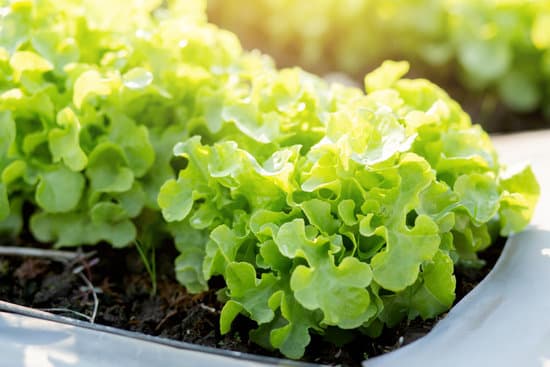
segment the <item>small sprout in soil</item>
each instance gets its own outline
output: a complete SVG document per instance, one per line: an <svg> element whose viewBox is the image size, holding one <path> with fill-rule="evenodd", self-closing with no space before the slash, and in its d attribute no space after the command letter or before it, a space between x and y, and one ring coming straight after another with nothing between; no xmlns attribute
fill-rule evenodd
<svg viewBox="0 0 550 367"><path fill-rule="evenodd" d="M146 244L136 239L135 244L136 248L144 265L149 276L151 281L151 295L155 295L157 292L157 280L156 265L155 246L151 243Z"/></svg>

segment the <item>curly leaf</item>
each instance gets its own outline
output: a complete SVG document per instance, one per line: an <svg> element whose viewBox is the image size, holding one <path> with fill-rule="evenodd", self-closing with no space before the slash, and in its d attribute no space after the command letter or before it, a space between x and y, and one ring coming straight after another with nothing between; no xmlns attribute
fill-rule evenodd
<svg viewBox="0 0 550 367"><path fill-rule="evenodd" d="M179 221L185 219L191 210L193 204L192 191L192 187L183 182L172 179L169 180L161 187L158 199L159 206L161 207L163 216L168 222Z"/></svg>
<svg viewBox="0 0 550 367"><path fill-rule="evenodd" d="M302 358L306 348L310 341L309 329L317 329L319 319L316 314L306 309L290 294L281 290L273 294L269 300L269 305L273 310L280 309L281 317L282 320L277 320L268 328L270 344L281 351L284 355L290 358ZM258 332L254 332L251 337L255 338ZM283 322L287 324L278 325Z"/></svg>
<svg viewBox="0 0 550 367"><path fill-rule="evenodd" d="M334 219L331 213L331 205L324 201L317 199L312 199L301 204L302 209L306 215L310 223L317 227L322 233L327 234L334 234L339 224L337 220Z"/></svg>
<svg viewBox="0 0 550 367"><path fill-rule="evenodd" d="M111 92L111 84L109 80L104 78L95 70L88 70L81 74L75 82L74 87L73 103L78 109L82 108L84 101L90 96L96 95L103 96L109 95Z"/></svg>
<svg viewBox="0 0 550 367"><path fill-rule="evenodd" d="M500 200L499 215L501 226L500 235L506 236L519 231L527 225L532 217L535 207L540 195L540 187L532 171L531 167L527 166L508 177L501 179L501 186L504 191Z"/></svg>
<svg viewBox="0 0 550 367"><path fill-rule="evenodd" d="M314 310L318 308L322 310L324 315L323 322L328 325L334 325L344 328L356 328L373 316L372 309L369 309L370 297L366 288L372 280L372 273L369 266L352 257L347 257L338 265L334 265L329 257L323 257L309 267L301 265L296 268L292 274L290 285L298 301L307 309Z"/></svg>
<svg viewBox="0 0 550 367"><path fill-rule="evenodd" d="M233 320L237 316L236 309L238 305L250 315L250 318L260 323L266 323L272 320L274 316L273 310L269 307L268 300L278 289L278 282L275 276L267 273L262 275L261 279L257 279L254 267L250 264L242 262L233 262L227 265L225 272L225 278L232 301L231 303L226 304L222 310L222 318L224 322L220 326L221 330L228 331Z"/></svg>
<svg viewBox="0 0 550 367"><path fill-rule="evenodd" d="M113 112L109 115L116 123L112 127L109 135L112 141L122 148L129 168L132 170L135 177L141 177L146 174L153 164L155 159L155 152L149 138L149 130L144 126L137 126L136 122L119 112Z"/></svg>
<svg viewBox="0 0 550 367"><path fill-rule="evenodd" d="M16 136L16 126L11 114L10 111L0 111L0 162L6 157L11 147L15 140Z"/></svg>
<svg viewBox="0 0 550 367"><path fill-rule="evenodd" d="M36 201L39 206L45 210L52 213L67 212L75 208L79 202L84 190L85 184L85 180L82 174L70 170L63 166L59 166L54 170L43 173L40 177L35 196Z"/></svg>
<svg viewBox="0 0 550 367"><path fill-rule="evenodd" d="M199 293L208 289L206 279L204 278L202 265L205 254L205 245L208 239L208 234L204 231L199 230L192 228L188 223L174 223L169 226L170 233L173 235L176 247L180 254L174 261L175 267L176 279L187 288L188 292Z"/></svg>
<svg viewBox="0 0 550 367"><path fill-rule="evenodd" d="M387 242L387 247L385 251L379 253L373 257L371 263L374 280L384 288L396 292L401 290L414 283L418 275L420 264L424 261L430 260L438 250L440 242L439 229L436 223L431 219L424 215L420 215L416 219L413 229L402 228L401 231L387 230L386 238Z"/></svg>
<svg viewBox="0 0 550 367"><path fill-rule="evenodd" d="M152 73L145 69L140 67L138 67L130 70L124 74L122 79L124 86L130 89L141 89L146 87L152 83L154 77Z"/></svg>
<svg viewBox="0 0 550 367"><path fill-rule="evenodd" d="M409 65L407 62L403 61L398 62L387 60L377 69L366 75L364 79L365 88L368 94L374 91L391 87L394 83L406 74L409 70Z"/></svg>
<svg viewBox="0 0 550 367"><path fill-rule="evenodd" d="M474 222L478 224L487 222L496 214L499 207L499 203L500 197L497 184L495 178L490 175L474 174L460 176L456 181L454 187L454 191L460 195L460 203L468 211Z"/></svg>
<svg viewBox="0 0 550 367"><path fill-rule="evenodd" d="M127 165L127 161L122 150L118 145L108 142L104 142L96 147L89 156L88 166L85 173L91 182L91 187L94 191L103 192L122 192L130 189L134 181L134 175L131 169Z"/></svg>
<svg viewBox="0 0 550 367"><path fill-rule="evenodd" d="M422 286L416 292L411 300L411 305L420 315L423 319L432 318L443 312L451 307L455 298L455 292L456 280L453 274L454 267L451 258L444 252L438 251L434 256L431 262L429 262L422 266Z"/></svg>
<svg viewBox="0 0 550 367"><path fill-rule="evenodd" d="M203 269L204 277L208 279L215 274L224 274L227 266L231 263L236 260L237 252L241 246L242 242L230 228L225 225L220 225L210 232L210 241L207 242L206 247L206 253L203 262Z"/></svg>
<svg viewBox="0 0 550 367"><path fill-rule="evenodd" d="M43 58L35 53L31 51L16 51L10 59L10 66L13 68L15 80L19 80L23 72L27 71L40 72L44 72L49 71L53 69L53 65L47 60Z"/></svg>
<svg viewBox="0 0 550 367"><path fill-rule="evenodd" d="M74 171L81 171L86 167L88 160L86 155L80 146L79 137L80 126L77 118L73 111L69 108L65 108L57 114L57 122L64 129L55 128L51 130L48 135L48 145L51 152L54 162L58 162L62 160L65 165Z"/></svg>
<svg viewBox="0 0 550 367"><path fill-rule="evenodd" d="M317 244L306 237L305 224L303 219L296 219L292 221L285 223L281 226L274 239L281 253L285 256L289 258L302 257L306 259L314 259L317 255L319 247Z"/></svg>

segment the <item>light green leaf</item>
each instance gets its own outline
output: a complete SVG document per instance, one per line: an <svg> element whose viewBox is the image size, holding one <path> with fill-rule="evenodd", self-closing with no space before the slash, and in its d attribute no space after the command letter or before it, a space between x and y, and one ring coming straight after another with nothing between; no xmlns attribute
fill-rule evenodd
<svg viewBox="0 0 550 367"><path fill-rule="evenodd" d="M274 316L274 311L268 306L268 301L272 294L278 290L277 280L273 274L266 273L261 276L261 280L256 278L256 272L254 268L251 264L240 262L232 262L226 267L225 278L233 303L228 306L229 310L224 312L224 330L228 330L228 326L233 320L230 316L236 316L234 308L236 303L240 305L249 315L249 317L259 323L266 323L272 320Z"/></svg>
<svg viewBox="0 0 550 367"><path fill-rule="evenodd" d="M23 160L15 160L5 167L2 172L1 179L4 184L8 185L13 182L23 177L27 174L28 166Z"/></svg>
<svg viewBox="0 0 550 367"><path fill-rule="evenodd" d="M260 209L252 213L249 224L251 230L258 239L273 239L281 225L293 219L293 213L288 214L283 212L267 210L268 209Z"/></svg>
<svg viewBox="0 0 550 367"><path fill-rule="evenodd" d="M7 156L10 149L15 140L16 136L16 129L15 122L12 117L10 111L0 111L0 162Z"/></svg>
<svg viewBox="0 0 550 367"><path fill-rule="evenodd" d="M123 151L118 145L109 142L105 142L96 146L89 156L88 165L86 172L86 176L90 179L92 190L100 192L124 192L131 188L134 181L134 175L131 169L127 165L127 161Z"/></svg>
<svg viewBox="0 0 550 367"><path fill-rule="evenodd" d="M171 233L174 237L175 244L180 254L175 260L175 267L176 279L185 286L188 291L194 293L199 293L208 289L206 279L204 278L202 265L205 254L205 246L208 239L208 235L205 231L201 231L191 228L188 224L179 222L171 224L169 228Z"/></svg>
<svg viewBox="0 0 550 367"><path fill-rule="evenodd" d="M59 247L64 246L78 246L88 243L89 245L87 234L89 230L87 228L89 224L85 217L76 213L60 213L54 214L43 212L33 214L30 220L30 230L35 238L42 242L56 242L55 245Z"/></svg>
<svg viewBox="0 0 550 367"><path fill-rule="evenodd" d="M240 314L244 307L239 303L232 300L227 301L222 309L220 316L220 332L222 335L228 333L231 329L231 325L234 319Z"/></svg>
<svg viewBox="0 0 550 367"><path fill-rule="evenodd" d="M137 232L134 224L128 219L128 215L122 207L114 203L108 202L101 202L94 205L90 212L91 221L92 225L89 227L91 243L96 243L102 240L109 242L115 247L124 247L129 245L135 240Z"/></svg>
<svg viewBox="0 0 550 367"><path fill-rule="evenodd" d="M338 206L338 213L340 218L346 225L351 226L355 225L357 223L357 219L355 215L355 202L352 200L347 199L349 200L344 200L339 203Z"/></svg>
<svg viewBox="0 0 550 367"><path fill-rule="evenodd" d="M515 172L504 173L501 181L501 186L504 191L501 198L499 210L499 218L501 226L500 235L507 236L521 230L528 224L533 215L538 200L540 196L540 187L530 166L526 166Z"/></svg>
<svg viewBox="0 0 550 367"><path fill-rule="evenodd" d="M120 222L126 220L128 217L128 215L124 209L120 205L110 202L99 202L92 207L90 214L92 222L97 223L107 222L114 223Z"/></svg>
<svg viewBox="0 0 550 367"><path fill-rule="evenodd" d="M306 259L310 259L316 257L319 246L314 242L306 237L305 224L303 219L296 219L292 221L285 223L281 226L274 239L281 253L285 256L289 258L301 257Z"/></svg>
<svg viewBox="0 0 550 367"><path fill-rule="evenodd" d="M88 70L81 74L75 82L74 85L73 104L79 109L81 109L83 104L88 97L93 95L104 96L111 94L111 82L107 79L103 78L100 73L95 70Z"/></svg>
<svg viewBox="0 0 550 367"><path fill-rule="evenodd" d="M93 239L89 242L93 244L101 241L105 241L111 244L116 248L120 248L128 246L135 241L137 232L134 224L129 219L114 223L105 223L103 222L93 227L92 230L96 231L97 235L91 235L91 239Z"/></svg>
<svg viewBox="0 0 550 367"><path fill-rule="evenodd" d="M78 204L83 193L85 184L85 180L82 174L71 171L64 166L60 166L53 170L42 174L37 187L35 198L38 205L45 210L51 213L67 212L73 210Z"/></svg>
<svg viewBox="0 0 550 367"><path fill-rule="evenodd" d="M53 69L53 65L47 60L43 58L35 53L31 51L16 51L10 59L10 65L14 72L14 76L15 80L20 80L22 73L26 71L43 72L49 71Z"/></svg>
<svg viewBox="0 0 550 367"><path fill-rule="evenodd" d="M372 280L372 273L369 266L352 257L347 257L337 266L332 263L330 257L325 257L308 267L301 265L296 268L292 274L290 285L296 298L301 305L310 310L321 309L324 315L323 322L328 325L334 325L344 328L356 328L375 315L369 307L370 303L370 297L366 288Z"/></svg>
<svg viewBox="0 0 550 367"><path fill-rule="evenodd" d="M162 210L163 216L167 222L180 221L186 218L190 212L193 205L192 188L186 183L179 180L170 179L161 187L157 202Z"/></svg>
<svg viewBox="0 0 550 367"><path fill-rule="evenodd" d="M434 256L432 261L422 266L422 285L418 291L414 294L411 300L411 305L420 315L423 319L432 318L445 311L451 307L455 298L455 292L456 280L453 274L454 267L451 258L444 252L438 251Z"/></svg>
<svg viewBox="0 0 550 367"><path fill-rule="evenodd" d="M309 329L314 329L318 328L319 319L315 313L302 307L289 292L285 292L281 290L273 294L269 300L269 304L272 309L280 308L281 316L286 322L286 325L279 326L279 320L274 321L270 328L269 339L270 343L273 347L278 348L286 357L298 359L303 356L306 348L310 341Z"/></svg>
<svg viewBox="0 0 550 367"><path fill-rule="evenodd" d="M86 155L80 146L79 135L80 128L78 120L73 111L69 108L65 108L58 113L57 118L58 125L62 126L64 129L55 128L50 130L48 137L48 144L54 162L58 162L62 160L72 171L81 171L86 167L88 160Z"/></svg>
<svg viewBox="0 0 550 367"><path fill-rule="evenodd" d="M387 230L386 239L387 243L386 250L378 253L372 259L371 264L374 280L384 288L396 292L400 291L413 284L418 277L420 264L425 261L429 261L434 256L438 249L440 242L439 229L436 223L431 219L424 215L419 215L416 219L413 229L401 228L401 231Z"/></svg>
<svg viewBox="0 0 550 367"><path fill-rule="evenodd" d="M131 119L127 117L124 113L117 112L113 112L109 114L113 122L110 133L111 141L122 148L129 167L133 172L134 176L137 178L144 176L154 163L155 159L155 152L149 138L149 130L144 126L139 126Z"/></svg>
<svg viewBox="0 0 550 367"><path fill-rule="evenodd" d="M460 204L468 211L474 222L478 224L486 222L496 215L499 205L500 196L496 180L492 175L473 174L460 176L456 181L454 186L454 190L460 197Z"/></svg>
<svg viewBox="0 0 550 367"><path fill-rule="evenodd" d="M331 234L335 233L339 224L337 220L332 217L331 210L331 205L324 201L317 199L312 199L301 204L302 209L306 215L310 223L317 227L322 233L327 234Z"/></svg>
<svg viewBox="0 0 550 367"><path fill-rule="evenodd" d="M269 143L275 139L279 133L277 121L270 120L262 121L258 121L258 117L259 115L250 104L236 104L232 105L224 106L222 113L222 117L224 121L233 122L241 132L260 143Z"/></svg>
<svg viewBox="0 0 550 367"><path fill-rule="evenodd" d="M4 183L0 182L0 221L4 220L9 216L10 212L10 205L8 197L8 195L6 187Z"/></svg>
<svg viewBox="0 0 550 367"><path fill-rule="evenodd" d="M124 86L130 89L142 89L148 86L152 83L153 79L153 74L149 71L141 67L137 67L130 70L124 74L122 78Z"/></svg>
<svg viewBox="0 0 550 367"><path fill-rule="evenodd" d="M53 213L40 212L33 215L30 221L30 227L31 231L36 238L43 242L55 242L56 247L91 245L96 244L102 241L106 241L116 247L124 247L135 241L136 233L136 229L132 222L128 220L124 220L117 222L113 222L101 221L99 213L102 209L95 214L97 220L93 223L90 218L82 212L78 213L73 212L65 213Z"/></svg>
<svg viewBox="0 0 550 367"><path fill-rule="evenodd" d="M205 117L204 116L208 129L213 133L217 133L221 130L223 123L222 117L223 103L223 94L222 93L218 94L208 95L203 97L203 105Z"/></svg>
<svg viewBox="0 0 550 367"><path fill-rule="evenodd" d="M259 249L260 247L259 253L256 258L256 263L259 268L266 268L274 270L282 274L289 274L292 266L292 261L286 257L280 252L278 247L274 241L269 240L265 242L258 245Z"/></svg>
<svg viewBox="0 0 550 367"><path fill-rule="evenodd" d="M141 184L135 181L131 189L127 191L119 193L113 193L112 195L126 212L128 216L132 218L138 216L141 212L144 206L146 198Z"/></svg>
<svg viewBox="0 0 550 367"><path fill-rule="evenodd" d="M359 163L370 166L387 160L394 156L396 153L409 151L416 135L407 136L405 129L393 114L382 109L374 114L366 111L362 114L369 117L366 117L374 128L370 133L367 139L366 146L364 150L354 153L352 158Z"/></svg>
<svg viewBox="0 0 550 367"><path fill-rule="evenodd" d="M409 63L405 61L396 62L396 61L387 60L377 69L366 75L364 79L365 88L368 94L375 91L391 87L394 83L405 75L409 70Z"/></svg>
<svg viewBox="0 0 550 367"><path fill-rule="evenodd" d="M13 198L9 203L9 215L0 221L0 232L3 236L7 237L16 238L21 232L23 228L23 219L22 214L23 200L20 198Z"/></svg>
<svg viewBox="0 0 550 367"><path fill-rule="evenodd" d="M212 275L219 274L223 275L227 266L231 263L236 260L237 252L241 246L242 242L230 228L225 225L221 225L214 228L210 234L210 241L207 242L206 247L206 253L203 262L203 271L205 279L209 279Z"/></svg>
<svg viewBox="0 0 550 367"><path fill-rule="evenodd" d="M36 51L45 58L54 64L56 70L62 70L64 66L72 62L77 62L80 55L77 42L72 38L64 38L62 34L52 29L40 29L33 32L31 40L31 44Z"/></svg>
<svg viewBox="0 0 550 367"><path fill-rule="evenodd" d="M204 249L196 248L186 250L175 259L175 266L176 278L181 284L185 286L188 291L192 293L199 293L208 289L206 281L203 276L202 261L204 254Z"/></svg>

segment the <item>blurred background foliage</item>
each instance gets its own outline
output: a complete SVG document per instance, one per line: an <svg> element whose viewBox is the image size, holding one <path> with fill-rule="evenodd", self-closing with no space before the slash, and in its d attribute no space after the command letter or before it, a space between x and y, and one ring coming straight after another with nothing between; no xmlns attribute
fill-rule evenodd
<svg viewBox="0 0 550 367"><path fill-rule="evenodd" d="M550 0L544 0L324 0L308 1L286 0L207 0L209 21L238 34L245 48L257 48L273 56L280 67L298 65L309 71L321 74L343 73L360 85L365 74L386 59L410 60L414 77L425 77L439 84L461 103L468 112L489 131L510 131L545 127L550 121Z"/></svg>

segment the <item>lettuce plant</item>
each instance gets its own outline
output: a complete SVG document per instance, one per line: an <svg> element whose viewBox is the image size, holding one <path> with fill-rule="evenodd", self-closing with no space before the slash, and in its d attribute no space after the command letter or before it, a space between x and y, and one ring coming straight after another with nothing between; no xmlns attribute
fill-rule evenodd
<svg viewBox="0 0 550 367"><path fill-rule="evenodd" d="M445 73L457 76L462 85L473 90L483 90L493 92L512 109L521 112L530 112L541 108L548 114L550 110L548 102L550 79L550 3L545 0L522 1L518 0L497 1L491 0L399 0L392 1L362 0L319 0L314 3L290 0L257 0L253 5L245 7L240 0L208 0L209 14L213 22L236 32L243 40L245 45L259 48L270 53L282 64L299 64L308 69L323 72L342 71L360 77L367 70L385 58L398 56L424 66L427 76L436 65Z"/></svg>
<svg viewBox="0 0 550 367"><path fill-rule="evenodd" d="M269 58L258 53L243 52L236 37L205 22L203 3L150 0L120 2L63 0L1 0L0 13L0 232L17 235L26 224L37 240L59 246L76 246L104 241L118 247L163 237L168 230L181 254L175 260L177 279L191 292L205 291L212 276L222 276L227 286L220 295L226 301L220 319L221 331L228 332L235 317L241 313L259 324L251 337L265 347L278 349L288 357L300 358L313 333L324 334L328 328L357 329L375 337L384 325L394 326L401 318L432 317L448 308L454 300L454 265L459 262L476 262L476 252L490 245L496 234L506 235L522 229L528 222L538 197L538 186L529 167L507 174L500 165L487 135L439 88L426 81L402 79L409 66L405 63L388 62L365 78L366 91L331 84L298 69L275 70Z"/></svg>
<svg viewBox="0 0 550 367"><path fill-rule="evenodd" d="M287 102L281 110L281 104L261 103L266 92L263 80L252 80L251 91L239 102L223 107L244 134L214 140L210 134L191 137L175 146L174 153L188 162L177 178L167 181L160 190L159 203L165 219L175 223L172 228L181 254L176 260L177 277L189 290L204 290L212 276L221 275L227 283L226 302L221 315L221 331L228 332L237 314L243 314L259 323L251 338L266 347L277 348L288 357L299 358L310 341L310 332L324 333L327 328L360 329L372 336L379 334L383 325L393 326L404 318L430 318L448 309L455 298L454 263L475 261L477 252L489 246L497 235L507 236L527 225L540 190L529 167L510 175L502 169L488 137L442 90L425 80L400 79L409 70L406 63L387 62L365 78L366 95L357 90L336 88L332 92L346 98L338 98L336 108L321 110L310 102L314 97L303 86L294 91L295 79L281 71L276 81L286 88L269 89L268 98ZM279 117L273 126L272 116L283 111L294 116L290 127ZM306 121L299 119L302 113L309 113Z"/></svg>
<svg viewBox="0 0 550 367"><path fill-rule="evenodd" d="M174 2L161 7L162 1L151 0L126 2L59 0L0 1L0 231L15 234L23 227L22 207L25 202L30 210L30 230L38 240L62 246L83 245L106 241L117 247L126 246L148 230L148 225L160 221L156 199L161 185L174 174L171 164L172 146L195 129L196 121L205 121L205 107L220 102L213 97L224 86L223 81L245 69L247 64L270 64L263 57L243 55L238 41L233 35L205 23L204 5L201 1Z"/></svg>

